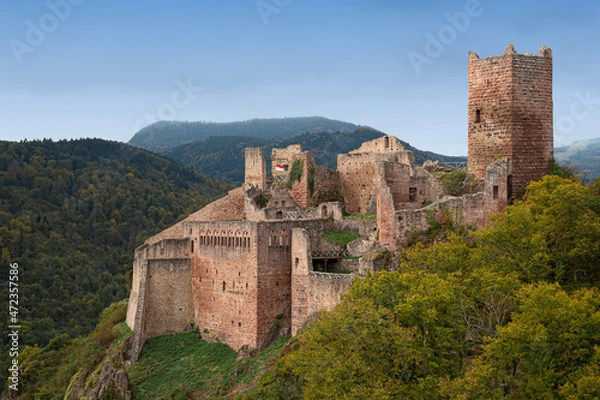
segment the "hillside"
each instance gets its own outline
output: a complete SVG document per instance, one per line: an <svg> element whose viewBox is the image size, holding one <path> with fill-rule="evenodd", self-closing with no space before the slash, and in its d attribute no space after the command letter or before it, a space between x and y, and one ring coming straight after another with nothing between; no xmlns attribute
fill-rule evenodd
<svg viewBox="0 0 600 400"><path fill-rule="evenodd" d="M113 302L127 298L134 251L144 240L226 193L229 185L152 153L120 143L94 139L69 141L0 142L0 261L3 266L2 295L7 300L8 263L18 263L20 274L19 298L20 345L45 345L59 333L74 337L89 333L95 325L102 310ZM5 366L7 352L3 351L1 361ZM7 368L1 367L3 378Z"/></svg>
<svg viewBox="0 0 600 400"><path fill-rule="evenodd" d="M575 168L582 173L586 172L586 179L592 180L600 176L600 138L584 141L579 141L567 146L555 148L555 159L562 165Z"/></svg>
<svg viewBox="0 0 600 400"><path fill-rule="evenodd" d="M158 151L173 148L188 143L202 140L216 136L240 136L256 138L288 138L306 132L348 132L356 130L360 127L350 123L315 116L311 117L305 117L274 119L254 119L245 121L227 122L197 122L159 121L142 129L134 135L128 144L154 151Z"/></svg>
<svg viewBox="0 0 600 400"><path fill-rule="evenodd" d="M262 147L267 163L267 168L270 169L270 156L272 148L283 148L293 144L301 144L303 149L311 151L317 164L336 170L337 155L347 153L360 147L361 143L383 136L382 132L368 128L360 128L351 132L324 132L306 133L286 139L269 139L234 136L230 137L212 137L202 141L187 144L171 149L162 151L161 154L183 164L188 165L211 176L238 184L244 181L244 148L249 147ZM405 142L401 142L406 148L413 151L417 163L422 164L426 159L453 162L465 162L467 157L458 157L446 156L419 150Z"/></svg>
<svg viewBox="0 0 600 400"><path fill-rule="evenodd" d="M282 338L259 354L237 358L235 352L221 343L206 343L196 331L149 339L136 365L123 367L123 357L131 331L124 325L126 304L115 304L103 312L101 322L90 336L73 341L61 336L44 348L25 349L23 359L25 383L22 398L62 398L80 387L92 392L99 370L107 363L127 371L130 391L139 399L330 399L431 398L464 399L499 398L514 399L547 398L568 399L599 398L600 394L600 208L600 182L590 186L550 175L530 185L524 198L496 217L494 226L473 234L447 226L445 233L436 228L437 244L405 248L400 258L386 257L393 271L377 271L356 282L333 312L323 312L293 339Z"/></svg>

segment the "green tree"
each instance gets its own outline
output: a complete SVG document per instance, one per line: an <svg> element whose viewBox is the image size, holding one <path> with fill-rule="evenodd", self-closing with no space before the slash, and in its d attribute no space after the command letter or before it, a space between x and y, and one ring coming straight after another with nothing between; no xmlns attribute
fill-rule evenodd
<svg viewBox="0 0 600 400"><path fill-rule="evenodd" d="M498 338L490 340L481 356L477 356L463 377L445 386L444 393L454 398L476 399L525 398L557 398L561 395L568 398L576 398L583 388L589 394L600 392L600 378L598 364L600 337L600 296L596 289L581 289L570 295L557 284L540 283L524 286L517 295L518 308L512 315L512 321L505 326L498 329Z"/></svg>

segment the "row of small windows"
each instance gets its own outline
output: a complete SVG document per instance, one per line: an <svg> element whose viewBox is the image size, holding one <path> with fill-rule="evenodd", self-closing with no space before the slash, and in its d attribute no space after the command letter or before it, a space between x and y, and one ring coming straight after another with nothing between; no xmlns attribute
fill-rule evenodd
<svg viewBox="0 0 600 400"><path fill-rule="evenodd" d="M288 246L289 244L289 238L288 231L284 229L278 234L277 233L272 231L269 236L268 242L270 247L271 246Z"/></svg>
<svg viewBox="0 0 600 400"><path fill-rule="evenodd" d="M222 232L201 231L199 235L199 246L218 246L241 247L245 248L250 247L250 236L248 232L243 232L243 234L238 230L234 235L234 231L226 232L222 231Z"/></svg>

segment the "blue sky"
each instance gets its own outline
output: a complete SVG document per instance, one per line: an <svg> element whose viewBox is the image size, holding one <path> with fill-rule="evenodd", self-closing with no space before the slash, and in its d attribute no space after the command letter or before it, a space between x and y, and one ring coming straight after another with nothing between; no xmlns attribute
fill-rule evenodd
<svg viewBox="0 0 600 400"><path fill-rule="evenodd" d="M454 155L466 155L467 56L470 49L484 57L501 54L509 43L514 43L516 51L536 53L543 43L553 49L554 63L555 144L559 145L600 136L600 2L489 0L406 1L378 0L145 0L0 0L0 140L95 137L127 142L138 129L158 118L182 120L229 121L257 118L306 116L316 115L372 126L423 149ZM441 44L433 50L426 45L432 36ZM426 62L415 63L415 55L427 57Z"/></svg>

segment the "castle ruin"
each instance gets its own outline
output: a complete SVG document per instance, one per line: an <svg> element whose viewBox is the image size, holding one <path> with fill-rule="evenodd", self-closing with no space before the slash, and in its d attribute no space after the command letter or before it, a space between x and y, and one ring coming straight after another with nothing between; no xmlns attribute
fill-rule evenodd
<svg viewBox="0 0 600 400"><path fill-rule="evenodd" d="M458 197L451 195L443 183L436 163L417 166L412 151L407 151L396 137L385 136L363 144L359 149L338 156L336 172L316 164L311 153L296 145L271 151L272 175L267 177L266 162L261 148L246 148L244 185L148 240L135 251L132 286L127 313L127 324L134 331L131 360L136 361L147 338L197 329L207 340L220 340L237 351L245 346L257 349L266 347L280 335L295 335L316 312L333 308L347 289L372 266L360 256L372 249L399 250L413 232L428 229L431 219L444 213L454 224L476 228L485 227L488 213L501 211L529 182L545 174L552 157L552 52L544 46L537 55L517 54L511 44L503 55L481 59L474 53L469 53L469 152L468 171L478 190ZM324 239L324 231L352 231L363 236L343 247ZM349 220L342 216L346 214L376 214L374 221Z"/></svg>

